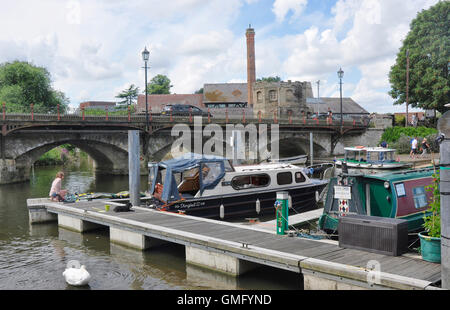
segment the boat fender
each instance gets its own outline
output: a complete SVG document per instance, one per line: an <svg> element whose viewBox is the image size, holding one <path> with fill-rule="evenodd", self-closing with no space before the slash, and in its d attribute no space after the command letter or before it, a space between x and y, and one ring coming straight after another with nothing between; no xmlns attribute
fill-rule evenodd
<svg viewBox="0 0 450 310"><path fill-rule="evenodd" d="M223 219L224 219L224 205L222 205L224 204L220 205L220 218Z"/></svg>
<svg viewBox="0 0 450 310"><path fill-rule="evenodd" d="M261 200L257 199L255 204L256 208L256 213L259 214L261 210L260 205L260 201Z"/></svg>
<svg viewBox="0 0 450 310"><path fill-rule="evenodd" d="M315 198L316 202L319 202L320 198L319 193L318 191L315 191Z"/></svg>

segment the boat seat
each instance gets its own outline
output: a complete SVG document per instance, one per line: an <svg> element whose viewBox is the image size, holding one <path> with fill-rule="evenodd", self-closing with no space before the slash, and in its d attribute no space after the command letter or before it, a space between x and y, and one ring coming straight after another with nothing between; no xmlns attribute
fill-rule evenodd
<svg viewBox="0 0 450 310"><path fill-rule="evenodd" d="M186 177L178 186L178 190L180 193L184 193L189 192L198 191L200 187L199 184L199 173L197 172L194 176L190 177Z"/></svg>

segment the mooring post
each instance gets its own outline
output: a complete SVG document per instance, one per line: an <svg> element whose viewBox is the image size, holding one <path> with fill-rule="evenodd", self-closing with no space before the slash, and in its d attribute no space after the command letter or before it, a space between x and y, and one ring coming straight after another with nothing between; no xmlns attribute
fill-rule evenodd
<svg viewBox="0 0 450 310"><path fill-rule="evenodd" d="M438 142L440 142L440 196L441 206L440 210L441 216L441 269L442 289L450 289L450 111L447 111L439 120L438 126L439 134Z"/></svg>
<svg viewBox="0 0 450 310"><path fill-rule="evenodd" d="M130 203L134 206L140 206L140 148L139 131L135 130L129 130L128 134L129 172L129 185Z"/></svg>

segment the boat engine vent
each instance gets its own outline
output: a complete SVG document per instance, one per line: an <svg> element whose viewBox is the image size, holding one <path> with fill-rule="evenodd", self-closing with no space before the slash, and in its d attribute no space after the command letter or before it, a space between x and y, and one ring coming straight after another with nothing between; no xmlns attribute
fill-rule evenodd
<svg viewBox="0 0 450 310"><path fill-rule="evenodd" d="M408 224L407 220L380 217L356 215L350 215L339 219L338 229L339 239L339 246L345 248L352 248L382 254L394 256L398 256L406 252L408 241Z"/></svg>

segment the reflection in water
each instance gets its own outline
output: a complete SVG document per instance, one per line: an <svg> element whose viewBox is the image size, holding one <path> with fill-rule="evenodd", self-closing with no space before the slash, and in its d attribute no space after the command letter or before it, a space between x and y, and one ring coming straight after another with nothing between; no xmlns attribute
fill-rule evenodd
<svg viewBox="0 0 450 310"><path fill-rule="evenodd" d="M0 289L54 289L58 290L73 289L130 289L134 290L149 289L298 289L297 275L265 267L236 279L186 264L185 260L184 245L169 244L143 252L129 249L110 243L108 228L82 234L59 228L56 223L29 225L26 198L47 197L51 183L58 171L63 170L66 176L62 185L71 192L118 192L128 189L128 176L96 175L91 166L82 164L78 167L35 167L30 182L0 186ZM66 283L62 274L70 260L76 260L85 265L92 277L88 287L81 288L72 287ZM146 176L141 177L141 190L145 190ZM280 271L283 279L292 278L279 284Z"/></svg>

